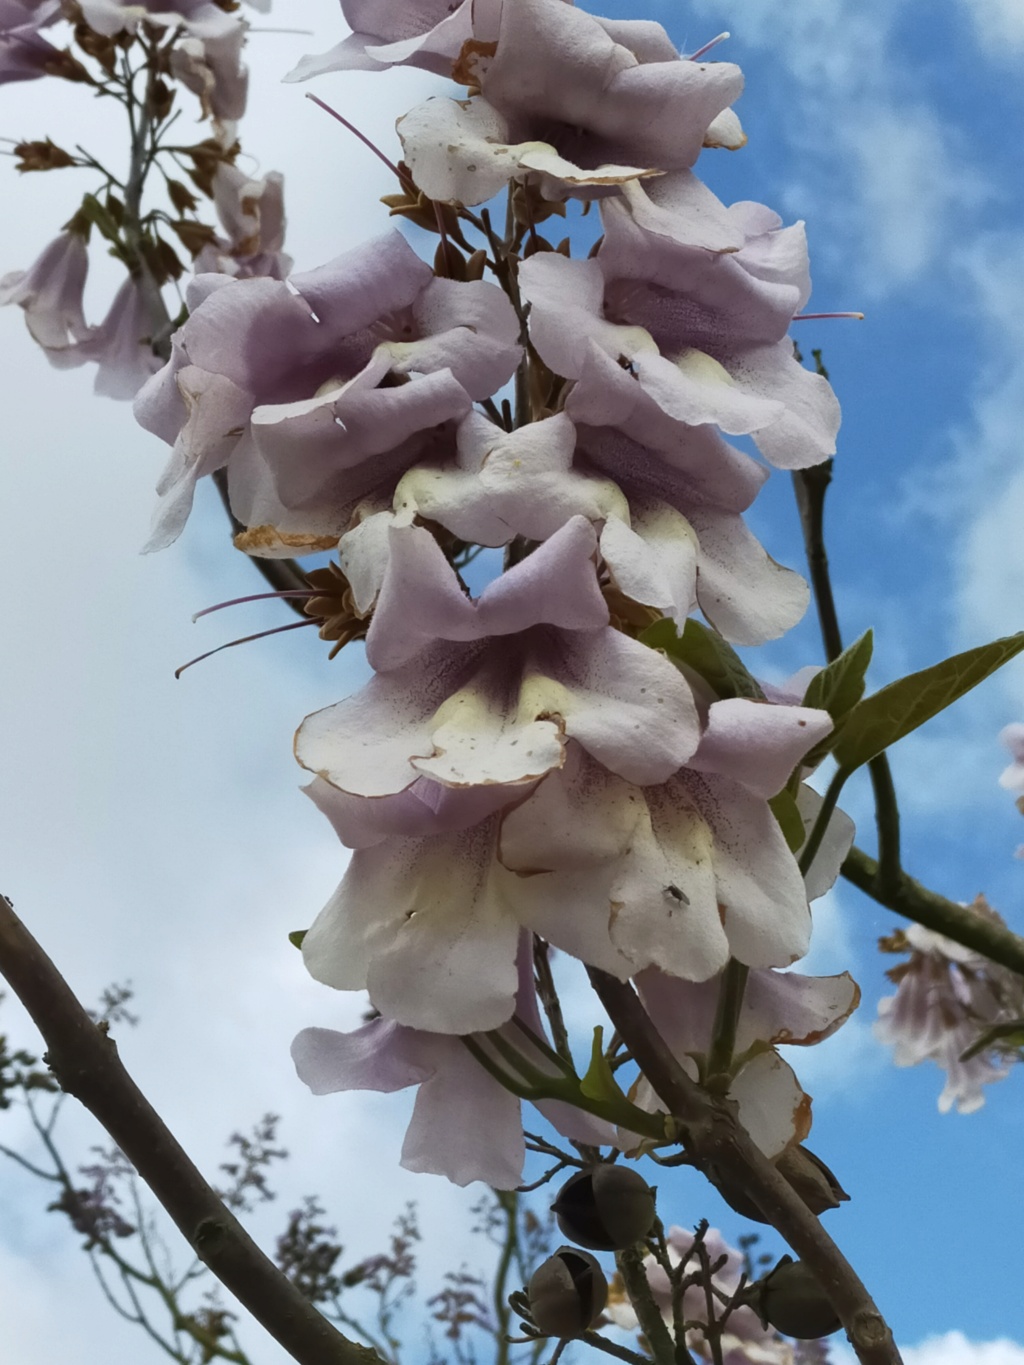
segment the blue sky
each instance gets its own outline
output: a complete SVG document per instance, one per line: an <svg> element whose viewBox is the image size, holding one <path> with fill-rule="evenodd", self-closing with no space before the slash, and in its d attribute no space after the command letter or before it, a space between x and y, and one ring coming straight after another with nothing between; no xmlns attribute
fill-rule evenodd
<svg viewBox="0 0 1024 1365"><path fill-rule="evenodd" d="M230 652L174 684L173 666L229 636L225 616L190 626L194 609L254 587L252 571L223 551L218 510L207 497L182 544L161 557L139 558L163 447L137 431L126 411L89 395L86 375L49 372L10 309L2 327L4 565L0 628L9 656L0 760L18 778L0 791L5 887L88 996L112 978L135 978L147 1026L124 1044L144 1084L205 1162L217 1161L221 1134L268 1107L284 1111L297 1191L334 1185L343 1234L357 1248L409 1197L420 1197L441 1258L457 1264L466 1203L436 1180L393 1174L405 1103L377 1097L311 1101L291 1078L286 1043L306 1023L347 1025L357 1014L305 980L282 936L310 919L340 876L342 860L325 824L299 795L288 745L293 724L362 680L359 659L330 665L304 633ZM816 309L863 308L866 322L803 323L796 333L805 352L821 345L845 413L829 515L829 548L846 637L876 628L875 685L993 636L1024 628L1024 357L1023 7L1018 0L700 0L686 6L654 0L647 9L689 51L726 28L734 35L718 54L744 66L748 89L738 107L751 140L744 152L707 154L698 169L723 199L756 198L809 225ZM873 947L894 919L843 885L820 911L814 970L852 969L865 991L860 1015L815 1057L792 1059L816 1098L814 1144L855 1196L828 1223L889 1314L901 1344L959 1331L965 1338L907 1355L914 1365L1021 1365L1024 1347L967 1344L1024 1339L1019 1277L1023 1076L990 1088L988 1107L970 1118L937 1114L938 1071L895 1071L869 1033L886 966ZM908 870L957 900L982 892L1023 933L1020 816L995 782L1005 759L995 737L1007 721L1024 718L1024 670L1012 667L895 753ZM246 145L288 178L292 254L307 269L380 229L386 174L277 76L303 51L326 48L339 32L334 0L289 0L288 22L316 29L318 36L253 35L254 94ZM37 1215L39 1196L0 1167L0 1197L13 1212L0 1231L0 1320L21 1333L19 1364L93 1365L101 1341L110 1365L136 1365L134 1337L100 1305L61 1228ZM90 185L5 172L0 272L26 264ZM2 133L79 141L110 134L76 89L47 84L0 90ZM391 120L432 87L425 76L325 77L314 86L388 148ZM801 550L788 479L776 474L751 519L774 556L799 568ZM778 676L821 658L813 619L751 663ZM668 1215L685 1224L707 1215L732 1236L743 1230L702 1185L680 1179ZM79 1306L82 1341L57 1336L45 1305L58 1292ZM381 1195L342 1178L372 1132ZM871 847L867 785L848 788L847 805ZM251 608L237 632L279 622L273 608Z"/></svg>

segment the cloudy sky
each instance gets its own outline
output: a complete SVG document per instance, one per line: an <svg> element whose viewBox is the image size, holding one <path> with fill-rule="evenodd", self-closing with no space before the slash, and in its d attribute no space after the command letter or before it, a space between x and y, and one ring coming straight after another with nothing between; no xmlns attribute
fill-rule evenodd
<svg viewBox="0 0 1024 1365"><path fill-rule="evenodd" d="M299 789L289 738L302 716L350 691L366 674L358 656L329 663L309 631L227 652L174 682L174 666L222 640L288 620L280 608L252 606L190 624L193 611L261 585L246 561L229 551L219 506L204 496L182 543L160 556L141 557L164 448L134 426L129 410L92 396L88 373L50 371L12 308L0 315L3 708L0 729L0 884L87 1001L112 980L133 980L143 1024L118 1036L127 1064L198 1162L213 1172L228 1133L271 1109L293 1157L266 1232L304 1192L321 1192L353 1257L380 1248L388 1222L407 1199L418 1199L430 1247L426 1284L467 1257L468 1196L397 1168L407 1106L401 1097L310 1098L293 1078L287 1043L306 1024L350 1026L361 1004L312 984L285 935L308 924L341 875L344 854ZM864 308L866 323L803 324L803 348L822 346L845 412L831 511L830 548L848 638L873 624L878 638L874 684L1024 624L1024 476L1019 433L1024 425L1024 185L1020 150L1024 95L1024 6L1009 0L741 0L651 0L649 11L690 51L724 28L734 35L722 54L745 66L747 150L705 157L699 168L723 199L759 199L809 223L817 309ZM1019 1272L1023 1076L993 1088L987 1109L969 1118L937 1115L938 1072L895 1072L869 1032L886 966L872 945L894 920L843 885L819 907L814 970L853 969L865 991L860 1017L798 1068L816 1099L815 1145L855 1196L830 1225L890 1316L911 1365L1023 1365ZM1021 930L1024 865L1011 856L1023 833L1011 799L997 789L1000 727L1024 716L1024 672L1013 667L895 754L909 869L946 894L967 901L981 890ZM272 21L316 34L253 33L253 96L242 139L261 169L286 172L291 250L301 269L317 265L381 228L387 171L280 77L303 52L327 48L341 33L336 0L282 0ZM101 1301L85 1261L32 1178L0 1165L0 1331L12 1365L139 1365L147 1348ZM116 156L115 130L76 88L47 81L0 90L3 136L45 136ZM27 265L92 185L68 172L20 179L4 169L0 272ZM394 118L433 87L423 75L324 77L315 88L392 151ZM755 526L777 558L799 566L800 548L787 481L772 479ZM679 1180L665 1215L684 1225L708 1215L732 1237L744 1230L698 1183ZM775 676L820 658L810 623L756 662ZM9 1000L0 1007L0 1028L31 1044L31 1026ZM100 1138L86 1120L69 1115L69 1150L83 1153ZM0 1113L0 1141L15 1147L27 1137L20 1116ZM848 803L870 845L868 794L851 787ZM113 277L99 265L89 296L98 314ZM278 1365L282 1352L252 1333L253 1359Z"/></svg>

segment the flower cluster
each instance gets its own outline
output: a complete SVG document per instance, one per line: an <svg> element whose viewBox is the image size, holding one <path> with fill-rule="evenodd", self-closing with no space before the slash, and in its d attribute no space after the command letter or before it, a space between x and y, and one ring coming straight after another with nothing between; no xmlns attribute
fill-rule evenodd
<svg viewBox="0 0 1024 1365"><path fill-rule="evenodd" d="M167 237L172 233L198 272L283 279L292 264L282 251L284 224L281 176L251 177L238 170L237 123L246 108L248 73L241 59L248 26L230 0L66 0L2 0L0 7L0 82L49 75L84 84L99 97L116 97L126 108L131 126L131 162L124 180L109 176L98 192L86 194L77 212L28 270L9 273L0 280L0 304L16 303L24 309L30 333L58 368L96 364L96 392L116 399L132 399L163 363L171 327L162 287L182 277L186 267ZM101 324L86 323L83 301L88 265L88 242L95 231L128 271ZM101 163L80 149L74 156L48 139L16 145L19 171L80 168L102 172ZM177 84L195 95L212 134L190 147L173 146L164 136L176 117ZM159 165L169 201L141 209L146 176ZM64 20L71 22L74 47L58 48L40 33ZM196 213L203 195L212 199L223 235ZM172 176L183 165L195 189ZM265 12L270 0L250 0Z"/></svg>
<svg viewBox="0 0 1024 1365"><path fill-rule="evenodd" d="M524 1160L518 1101L493 1078L511 1049L532 1074L559 1069L538 1017L528 950L532 937L638 987L679 1055L703 1056L730 961L752 971L731 1058L732 1094L770 1157L806 1136L810 1104L775 1044L816 1042L841 1024L858 1000L852 981L773 975L808 950L811 898L830 886L849 840L839 815L805 879L771 802L780 794L811 813L817 798L801 786L803 760L832 730L830 715L786 694L726 695L640 638L663 617L681 631L699 609L717 639L748 645L779 637L806 609L807 585L771 559L742 520L769 470L726 438L747 437L771 465L800 469L832 454L839 412L828 382L797 364L786 332L810 294L805 235L759 204L722 205L692 172L701 148L743 144L731 105L743 83L735 65L682 57L659 24L600 20L561 0L489 0L382 7L345 2L353 36L296 72L418 64L469 87L465 99L433 98L398 121L403 153L391 211L442 233L433 269L394 230L316 269L292 275L232 269L196 276L169 363L138 395L138 420L172 446L151 545L167 545L183 529L199 477L220 473L247 553L270 558L331 550L375 676L360 692L305 719L294 742L313 799L352 854L343 881L301 942L312 976L336 989L368 992L375 1016L355 1034L309 1029L294 1045L299 1071L315 1090L421 1087L403 1158L412 1168L515 1186ZM578 202L598 209L603 237L584 260L537 230ZM561 1106L547 1116L578 1141L636 1146L636 1134ZM505 569L489 583L467 568L476 549L502 550ZM491 1114L488 1144L460 1116L472 1104ZM503 239L482 204L500 193L508 205ZM658 1107L640 1083L632 1113Z"/></svg>
<svg viewBox="0 0 1024 1365"><path fill-rule="evenodd" d="M944 1114L955 1105L958 1113L973 1113L985 1104L984 1086L1009 1075L1007 1061L1017 1053L1024 1014L1024 987L1019 976L940 934L915 923L880 942L885 951L910 954L907 960L890 969L887 975L897 986L896 994L879 1001L879 1017L873 1028L878 1038L892 1046L895 1065L906 1068L930 1060L946 1072L946 1081L937 1105ZM970 908L978 915L1002 924L1001 918L980 895ZM1007 1031L1005 1057L1001 1043L1001 1025L1019 1026Z"/></svg>

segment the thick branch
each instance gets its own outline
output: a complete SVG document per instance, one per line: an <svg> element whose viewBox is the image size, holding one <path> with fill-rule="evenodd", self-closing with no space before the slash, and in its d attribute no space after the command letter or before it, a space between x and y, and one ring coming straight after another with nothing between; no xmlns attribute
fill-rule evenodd
<svg viewBox="0 0 1024 1365"><path fill-rule="evenodd" d="M599 970L588 968L590 979L609 1016L657 1094L684 1127L684 1142L700 1169L711 1168L749 1195L819 1281L844 1325L849 1340L862 1365L902 1365L890 1329L860 1279L815 1216L738 1123L732 1106L709 1096L686 1074L650 1019L631 986Z"/></svg>
<svg viewBox="0 0 1024 1365"><path fill-rule="evenodd" d="M40 1030L48 1047L46 1060L63 1090L81 1100L116 1142L186 1238L197 1255L299 1365L382 1365L376 1353L342 1336L263 1253L214 1192L133 1081L119 1059L114 1041L89 1017L59 972L13 911L9 902L0 894L0 969Z"/></svg>
<svg viewBox="0 0 1024 1365"><path fill-rule="evenodd" d="M884 906L973 950L1016 973L1024 975L1024 940L999 922L982 916L970 908L948 899L929 889L902 871L894 884L880 881L878 863L862 850L854 846L842 866L842 874L849 881Z"/></svg>

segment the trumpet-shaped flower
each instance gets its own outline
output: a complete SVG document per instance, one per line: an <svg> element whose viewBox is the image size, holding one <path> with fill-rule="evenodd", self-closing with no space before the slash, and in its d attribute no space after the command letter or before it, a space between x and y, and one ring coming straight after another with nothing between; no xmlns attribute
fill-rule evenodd
<svg viewBox="0 0 1024 1365"><path fill-rule="evenodd" d="M580 191L589 195L663 171L693 166L712 124L742 91L742 75L733 64L684 61L658 25L601 21L574 6L546 0L497 1L484 7L456 68L456 77L480 92L465 102L440 98L421 104L398 122L406 160L419 187L433 199L470 204L485 202L513 177L537 172L555 186L548 197Z"/></svg>
<svg viewBox="0 0 1024 1365"><path fill-rule="evenodd" d="M175 447L160 485L162 499L150 548L167 545L182 531L198 477L226 466L233 512L248 529L237 542L253 554L276 555L334 547L362 498L382 490L389 495L401 474L444 435L444 423L463 417L474 399L488 396L511 376L519 360L518 324L510 304L494 285L438 279L395 231L290 281L199 276L190 289L191 317L175 335L172 360L140 396L135 410L140 423Z"/></svg>
<svg viewBox="0 0 1024 1365"><path fill-rule="evenodd" d="M507 814L502 823L500 857L505 866L523 873L549 872L551 880L543 918L532 922L535 930L587 962L624 977L651 965L688 980L705 980L722 970L731 955L756 968L787 965L806 953L810 930L807 888L767 800L784 785L803 754L832 728L825 712L736 699L712 704L700 746L684 767L660 784L641 787L600 769L575 747L561 770L550 774L525 801ZM580 903L602 908L602 913L577 914Z"/></svg>
<svg viewBox="0 0 1024 1365"><path fill-rule="evenodd" d="M84 319L83 295L88 266L88 255L85 242L78 234L65 230L47 246L28 270L9 273L0 280L0 304L18 304L24 309L29 332L56 365L61 363L60 354L93 334Z"/></svg>
<svg viewBox="0 0 1024 1365"><path fill-rule="evenodd" d="M53 24L60 18L60 0L0 0L0 84L39 78L52 70L59 71L63 54L41 35L40 30Z"/></svg>
<svg viewBox="0 0 1024 1365"><path fill-rule="evenodd" d="M848 973L825 978L762 969L749 973L737 1022L729 1096L737 1105L740 1120L765 1155L774 1158L809 1134L811 1118L810 1103L790 1065L777 1053L777 1046L811 1046L831 1036L848 1019L860 1002L860 990ZM722 978L718 977L702 982L681 981L653 967L637 976L636 986L655 1026L694 1080L706 1066L711 1048ZM661 1106L648 1080L640 1078L632 1098L641 1107L656 1110Z"/></svg>
<svg viewBox="0 0 1024 1365"><path fill-rule="evenodd" d="M995 1025L1020 1018L1024 1011L1024 998L1019 977L944 936L913 923L886 945L895 951L910 951L910 959L887 972L897 987L896 995L879 1000L879 1016L873 1028L878 1039L893 1046L893 1062L903 1068L931 1060L946 1072L946 1082L937 1104L944 1114L955 1105L958 1113L973 1113L985 1104L984 1086L1007 1076L1008 1070L995 1045L983 1048L965 1061L962 1054ZM980 896L971 908L984 917L998 916Z"/></svg>
<svg viewBox="0 0 1024 1365"><path fill-rule="evenodd" d="M284 79L297 82L332 71L349 70L379 71L398 64L416 67L447 76L464 43L472 37L472 0L387 0L341 0L342 15L352 32L327 53L305 56Z"/></svg>
<svg viewBox="0 0 1024 1365"><path fill-rule="evenodd" d="M520 1100L493 1078L458 1036L420 1031L379 1016L352 1034L314 1027L302 1031L293 1043L292 1054L300 1077L318 1095L350 1090L372 1090L388 1093L418 1085L416 1102L403 1145L401 1164L412 1171L441 1174L461 1186L479 1180L497 1189L513 1189L522 1181L525 1150ZM564 1137L595 1145L612 1143L615 1134L609 1125L559 1101L538 1101L536 1106ZM518 954L518 987L515 1003L516 1018L537 1037L544 1039L530 967L529 938L522 934ZM514 1022L501 1028L502 1036L539 1071L555 1075L553 1065ZM494 1060L493 1048L484 1035L469 1040Z"/></svg>
<svg viewBox="0 0 1024 1365"><path fill-rule="evenodd" d="M285 227L283 192L283 176L271 171L265 178L253 179L233 165L222 163L213 177L213 200L226 236L203 247L194 261L195 274L220 273L242 278L265 277L284 280L291 270L292 260L283 250Z"/></svg>
<svg viewBox="0 0 1024 1365"><path fill-rule="evenodd" d="M712 424L731 435L751 434L768 460L786 469L817 464L834 452L839 408L827 381L796 363L785 331L806 297L806 260L801 227L782 229L776 216L756 205L734 205L731 213L747 235L747 244L734 254L718 255L683 245L637 224L622 201L604 205L605 239L595 260L573 261L554 253L534 255L520 267L520 285L531 306L530 337L547 366L566 378L581 379L588 359L597 351L624 368L640 390L643 403L690 427ZM577 404L576 421L588 420Z"/></svg>
<svg viewBox="0 0 1024 1365"><path fill-rule="evenodd" d="M661 782L683 764L698 744L698 721L689 686L666 658L612 629L594 570L595 532L583 518L575 517L525 560L488 587L476 602L466 597L432 537L422 528L391 530L392 549L383 588L367 639L367 656L378 674L359 694L305 719L296 738L296 753L303 767L356 796L382 796L406 789L421 775L455 788L529 783L564 764L567 740L574 739L606 769L634 782Z"/></svg>

